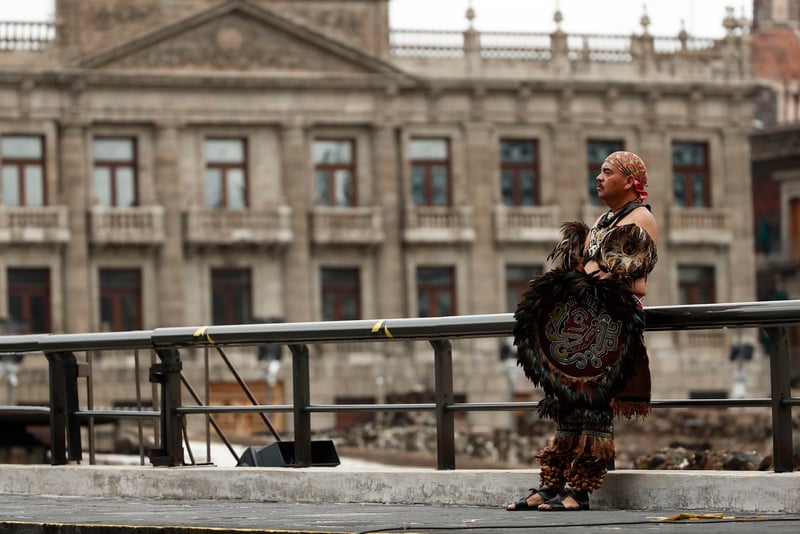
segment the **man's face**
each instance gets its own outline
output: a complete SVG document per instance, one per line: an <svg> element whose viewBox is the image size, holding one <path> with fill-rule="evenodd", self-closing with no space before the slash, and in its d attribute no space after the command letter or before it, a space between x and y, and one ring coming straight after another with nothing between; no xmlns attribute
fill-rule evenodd
<svg viewBox="0 0 800 534"><path fill-rule="evenodd" d="M600 172L596 178L598 198L608 205L613 205L622 198L626 196L627 192L631 185L631 179L623 175L616 167L605 161L602 165Z"/></svg>

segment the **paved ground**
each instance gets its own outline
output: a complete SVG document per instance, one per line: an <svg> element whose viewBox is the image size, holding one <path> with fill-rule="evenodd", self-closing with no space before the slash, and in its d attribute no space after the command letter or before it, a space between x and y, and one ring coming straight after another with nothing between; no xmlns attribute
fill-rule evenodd
<svg viewBox="0 0 800 534"><path fill-rule="evenodd" d="M440 506L361 504L298 504L221 500L161 500L122 498L86 498L12 494L0 494L0 533L51 534L122 533L149 534L242 532L341 533L391 532L446 533L515 533L529 531L560 532L636 532L724 534L752 533L793 534L800 532L800 514L769 514L759 515L726 513L723 519L682 520L674 522L659 522L656 518L674 515L668 512L601 510L568 513L506 512L503 508Z"/></svg>

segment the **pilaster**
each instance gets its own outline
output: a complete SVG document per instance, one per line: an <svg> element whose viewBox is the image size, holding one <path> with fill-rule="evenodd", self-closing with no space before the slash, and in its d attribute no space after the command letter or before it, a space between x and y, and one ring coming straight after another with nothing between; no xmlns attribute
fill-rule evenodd
<svg viewBox="0 0 800 534"><path fill-rule="evenodd" d="M736 237L731 242L729 257L730 261L730 300L738 303L755 300L755 275L756 269L754 252L752 199L751 201L750 147L747 129L727 128L722 131L722 146L725 168L719 173L714 172L714 178L725 179L725 205L733 207L729 221L731 234Z"/></svg>
<svg viewBox="0 0 800 534"><path fill-rule="evenodd" d="M405 282L404 261L402 251L402 222L403 197L398 174L399 147L397 130L391 124L378 124L374 131L374 170L377 204L383 210L384 230L384 241L380 246L377 259L378 269L376 276L377 312L379 317L404 317L408 314L404 306Z"/></svg>
<svg viewBox="0 0 800 534"><path fill-rule="evenodd" d="M185 323L184 272L184 263L181 202L182 196L182 189L178 163L178 145L179 131L174 123L157 124L155 148L155 183L156 195L164 210L164 239L158 259L158 314L157 327L180 326Z"/></svg>
<svg viewBox="0 0 800 534"><path fill-rule="evenodd" d="M61 176L64 186L64 196L69 208L68 223L71 237L65 248L64 266L65 310L65 328L67 333L88 332L92 330L91 313L91 296L89 281L90 277L88 259L86 170L85 159L84 124L76 120L61 124L59 153Z"/></svg>
<svg viewBox="0 0 800 534"><path fill-rule="evenodd" d="M292 208L292 219L293 241L288 247L284 269L284 297L288 321L310 321L318 318L312 317L311 284L319 284L319 280L310 271L309 218L310 189L309 150L306 131L301 122L295 121L283 125L282 144L284 186L289 204Z"/></svg>
<svg viewBox="0 0 800 534"><path fill-rule="evenodd" d="M472 301L469 310L460 310L460 313L486 314L500 312L504 308L499 300L502 295L498 295L496 279L498 275L495 262L492 213L496 182L492 177L497 173L491 167L492 158L490 152L493 148L489 124L483 122L471 122L464 125L469 192L468 198L474 210L473 220L475 236L471 249L471 259L472 267L470 274L472 278L469 282L469 297Z"/></svg>
<svg viewBox="0 0 800 534"><path fill-rule="evenodd" d="M556 123L552 126L553 148L554 153L553 166L549 173L543 173L543 179L550 179L556 181L556 202L559 208L559 216L562 221L579 220L582 216L581 209L581 195L576 192L585 190L586 170L582 164L583 158L578 157L576 150L585 149L581 143L580 125L568 121ZM591 224L593 220L586 223Z"/></svg>

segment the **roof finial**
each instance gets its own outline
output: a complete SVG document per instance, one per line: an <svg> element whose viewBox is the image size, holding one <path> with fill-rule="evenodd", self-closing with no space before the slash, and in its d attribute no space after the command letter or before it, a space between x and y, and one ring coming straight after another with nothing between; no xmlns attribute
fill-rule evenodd
<svg viewBox="0 0 800 534"><path fill-rule="evenodd" d="M723 21L723 26L727 31L730 35L739 25L739 21L735 18L734 8L730 6L725 7L726 15Z"/></svg>
<svg viewBox="0 0 800 534"><path fill-rule="evenodd" d="M643 32L646 36L648 33L648 28L651 22L650 18L647 13L647 5L644 1L643 6L643 13L640 22L643 28Z"/></svg>
<svg viewBox="0 0 800 534"><path fill-rule="evenodd" d="M682 18L680 21L681 28L678 34L678 39L681 44L681 49L685 51L687 48L687 43L689 35L685 27L685 20Z"/></svg>
<svg viewBox="0 0 800 534"><path fill-rule="evenodd" d="M563 20L563 15L560 9L560 5L559 0L556 0L555 5L555 11L553 17L554 22L556 22L556 31L561 31L561 23Z"/></svg>
<svg viewBox="0 0 800 534"><path fill-rule="evenodd" d="M473 0L468 0L468 8L466 12L466 16L469 25L469 29L473 29L473 22L476 17L475 9L473 7Z"/></svg>

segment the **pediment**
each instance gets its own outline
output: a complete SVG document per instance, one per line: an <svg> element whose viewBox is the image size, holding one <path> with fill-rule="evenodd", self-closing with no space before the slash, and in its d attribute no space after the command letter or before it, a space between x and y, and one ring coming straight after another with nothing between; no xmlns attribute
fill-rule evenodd
<svg viewBox="0 0 800 534"><path fill-rule="evenodd" d="M80 61L79 67L97 70L169 72L173 73L210 71L214 72L291 73L362 75L373 74L403 75L402 71L388 63L299 25L274 13L243 0L235 0L140 36L128 42Z"/></svg>

